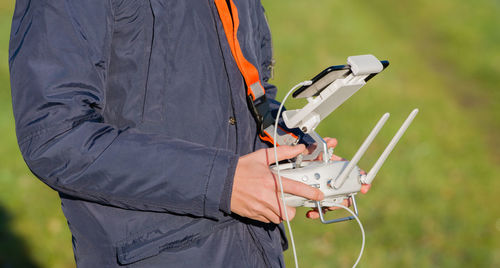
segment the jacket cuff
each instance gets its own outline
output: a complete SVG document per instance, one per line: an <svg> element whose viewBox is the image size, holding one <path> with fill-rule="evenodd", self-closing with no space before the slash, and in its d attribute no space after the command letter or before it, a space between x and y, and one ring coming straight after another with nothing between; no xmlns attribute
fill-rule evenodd
<svg viewBox="0 0 500 268"><path fill-rule="evenodd" d="M231 203L232 191L234 179L235 171L238 161L239 157L235 157L234 161L232 160L228 169L228 172L221 197L219 209L225 213L227 214L231 214Z"/></svg>
<svg viewBox="0 0 500 268"><path fill-rule="evenodd" d="M230 214L231 213L230 208L232 189L235 171L238 160L238 156L230 151L218 150L215 155L211 171L208 180L205 196L204 213L206 217L210 217L216 219L220 217L220 211Z"/></svg>

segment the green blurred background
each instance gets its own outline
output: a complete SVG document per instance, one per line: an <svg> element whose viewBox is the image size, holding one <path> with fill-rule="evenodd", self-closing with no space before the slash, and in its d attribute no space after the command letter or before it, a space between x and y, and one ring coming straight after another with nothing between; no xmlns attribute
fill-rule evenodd
<svg viewBox="0 0 500 268"><path fill-rule="evenodd" d="M278 100L297 82L310 78L329 65L343 64L348 56L370 53L391 62L391 66L347 102L319 126L320 135L338 137L337 154L350 158L378 119L385 111L393 115L360 164L368 170L412 108L420 107L420 113L379 174L369 194L358 198L361 217L367 233L367 246L359 267L500 267L500 117L500 0L413 0L344 1L324 0L306 1L263 0L273 33L276 65L274 82L281 90ZM0 5L0 93L0 126L2 131L0 143L0 267L74 267L71 245L71 237L62 214L57 194L33 177L23 162L17 146L11 109L7 56L10 22L14 6L14 0L1 0ZM293 224L301 267L350 267L356 259L361 243L360 231L354 222L325 225L300 217L306 211L301 209ZM287 265L292 266L291 251L286 251ZM303 103L293 100L286 106L297 107Z"/></svg>

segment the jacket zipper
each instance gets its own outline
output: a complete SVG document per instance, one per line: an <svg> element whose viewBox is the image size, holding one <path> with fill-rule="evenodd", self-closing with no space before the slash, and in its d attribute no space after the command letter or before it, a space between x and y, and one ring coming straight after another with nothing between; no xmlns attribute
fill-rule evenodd
<svg viewBox="0 0 500 268"><path fill-rule="evenodd" d="M220 34L219 30L217 26L217 22L214 13L214 2L211 0L207 0L208 3L211 9L211 13L214 24L214 27L217 34L218 44L220 50L221 56L223 60L224 68L226 75L227 79L227 83L229 90L229 95L231 107L231 114L230 123L234 121L235 133L236 131L235 140L235 153L238 154L239 149L238 130L238 126L236 123L235 109L233 97L233 93L229 75L226 64L223 49L221 43Z"/></svg>

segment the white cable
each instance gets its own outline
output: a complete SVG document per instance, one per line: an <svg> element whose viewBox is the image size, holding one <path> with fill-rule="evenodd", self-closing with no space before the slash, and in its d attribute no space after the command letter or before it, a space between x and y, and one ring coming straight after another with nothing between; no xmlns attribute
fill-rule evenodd
<svg viewBox="0 0 500 268"><path fill-rule="evenodd" d="M296 268L298 268L298 261L297 254L292 231L287 211L286 206L284 193L281 176L280 175L279 163L278 159L276 139L277 135L278 124L280 115L286 100L293 91L297 88L302 86L311 85L313 81L304 81L294 86L287 94L282 101L277 114L275 124L273 140L275 159L278 178L281 194L283 205L283 209L285 213L285 220L286 220L290 237L290 241L292 246L293 253L295 265Z"/></svg>
<svg viewBox="0 0 500 268"><path fill-rule="evenodd" d="M365 241L365 232L362 224L358 217L352 210L345 206L339 204L335 204L334 207L340 207L348 211L355 219L358 223L360 227L362 234L362 244L360 252L356 261L352 267L355 268L358 264L362 256L364 251Z"/></svg>

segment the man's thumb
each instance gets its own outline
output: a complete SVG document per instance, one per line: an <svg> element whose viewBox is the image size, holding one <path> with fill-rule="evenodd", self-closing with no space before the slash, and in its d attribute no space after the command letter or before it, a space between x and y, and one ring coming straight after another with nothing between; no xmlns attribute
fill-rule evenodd
<svg viewBox="0 0 500 268"><path fill-rule="evenodd" d="M305 147L302 143L298 145L294 146L280 146L276 147L278 159L278 161L281 161L286 159L290 159L296 156L305 151ZM268 163L272 164L276 162L275 154L274 152L275 148L268 148L267 151Z"/></svg>

